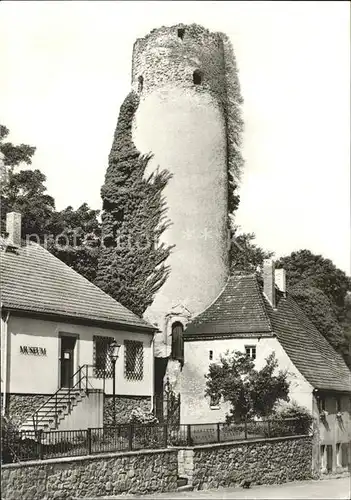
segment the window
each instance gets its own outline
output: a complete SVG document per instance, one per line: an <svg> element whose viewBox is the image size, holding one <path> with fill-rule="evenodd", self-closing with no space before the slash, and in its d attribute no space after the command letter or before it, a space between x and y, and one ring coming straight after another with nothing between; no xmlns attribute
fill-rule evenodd
<svg viewBox="0 0 351 500"><path fill-rule="evenodd" d="M247 356L248 356L253 360L257 359L256 358L256 346L245 346L245 351Z"/></svg>
<svg viewBox="0 0 351 500"><path fill-rule="evenodd" d="M124 344L125 348L125 377L129 380L142 380L143 376L143 344L142 342L126 340Z"/></svg>
<svg viewBox="0 0 351 500"><path fill-rule="evenodd" d="M138 79L138 91L139 93L142 92L143 88L143 83L144 81L143 76L139 76Z"/></svg>
<svg viewBox="0 0 351 500"><path fill-rule="evenodd" d="M336 411L337 413L341 412L341 398L339 397L337 397L336 402Z"/></svg>
<svg viewBox="0 0 351 500"><path fill-rule="evenodd" d="M94 376L97 378L113 378L113 370L112 363L108 355L108 350L109 346L115 339L111 337L93 336L94 350Z"/></svg>
<svg viewBox="0 0 351 500"><path fill-rule="evenodd" d="M341 443L341 466L343 467L347 467L349 463L349 444L345 442L346 443ZM351 455L350 458L351 460Z"/></svg>
<svg viewBox="0 0 351 500"><path fill-rule="evenodd" d="M199 70L195 70L193 74L193 82L196 86L197 85L201 84L203 79L203 75L201 71Z"/></svg>
<svg viewBox="0 0 351 500"><path fill-rule="evenodd" d="M318 408L320 413L324 411L325 411L326 406L325 403L325 398L322 396L320 396L318 400Z"/></svg>
<svg viewBox="0 0 351 500"><path fill-rule="evenodd" d="M184 357L184 352L183 331L184 329L182 323L178 322L175 322L172 326L172 341L171 358L176 360L183 361Z"/></svg>
<svg viewBox="0 0 351 500"><path fill-rule="evenodd" d="M336 467L342 467L342 450L341 443L336 443Z"/></svg>
<svg viewBox="0 0 351 500"><path fill-rule="evenodd" d="M327 463L326 451L326 447L325 445L321 445L320 449L321 463L321 469L324 470L326 469Z"/></svg>
<svg viewBox="0 0 351 500"><path fill-rule="evenodd" d="M178 32L178 36L182 41L184 36L185 30L184 28L180 28L179 30L178 28L177 34Z"/></svg>
<svg viewBox="0 0 351 500"><path fill-rule="evenodd" d="M211 395L210 398L210 405L211 409L219 409L220 400L220 396L215 395Z"/></svg>
<svg viewBox="0 0 351 500"><path fill-rule="evenodd" d="M211 349L209 352L209 359L212 360L213 358L213 352Z"/></svg>

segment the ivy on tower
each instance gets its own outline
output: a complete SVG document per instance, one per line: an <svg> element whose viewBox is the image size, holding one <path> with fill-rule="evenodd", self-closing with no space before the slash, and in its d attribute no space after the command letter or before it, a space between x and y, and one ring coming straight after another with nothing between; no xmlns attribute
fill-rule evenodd
<svg viewBox="0 0 351 500"><path fill-rule="evenodd" d="M157 170L148 177L144 176L146 167L152 155L142 156L132 141L132 121L139 104L139 96L132 91L126 98L121 107L110 155L104 183L101 192L103 202L102 225L102 247L99 258L96 284L104 291L140 317L153 300L155 294L165 282L170 270L165 263L172 247L160 243L160 236L167 228L170 222L166 215L167 208L162 192L171 176L166 170Z"/></svg>

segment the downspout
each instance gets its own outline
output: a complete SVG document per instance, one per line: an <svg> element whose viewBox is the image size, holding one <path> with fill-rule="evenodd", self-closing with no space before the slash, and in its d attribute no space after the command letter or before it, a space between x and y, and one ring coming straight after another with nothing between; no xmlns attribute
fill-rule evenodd
<svg viewBox="0 0 351 500"><path fill-rule="evenodd" d="M6 318L4 321L4 370L3 401L2 415L5 415L6 406L7 400L7 388L8 360L8 324L10 313L8 310Z"/></svg>

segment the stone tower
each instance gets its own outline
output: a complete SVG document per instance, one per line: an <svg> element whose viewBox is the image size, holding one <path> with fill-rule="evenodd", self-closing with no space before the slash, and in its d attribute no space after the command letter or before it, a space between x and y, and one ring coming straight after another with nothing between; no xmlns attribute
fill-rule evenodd
<svg viewBox="0 0 351 500"><path fill-rule="evenodd" d="M140 102L133 123L133 142L142 155L151 152L153 157L148 166L147 174L158 167L168 170L173 175L164 191L171 226L163 233L162 240L169 245L175 245L167 262L171 269L170 275L144 316L159 328L160 332L155 339L155 357L166 357L170 355L172 324L179 321L185 327L188 320L204 310L218 295L226 282L228 275L228 130L226 111L227 82L224 44L221 34L211 32L198 25L178 25L171 27L161 27L134 43L132 70L132 89L139 94Z"/></svg>

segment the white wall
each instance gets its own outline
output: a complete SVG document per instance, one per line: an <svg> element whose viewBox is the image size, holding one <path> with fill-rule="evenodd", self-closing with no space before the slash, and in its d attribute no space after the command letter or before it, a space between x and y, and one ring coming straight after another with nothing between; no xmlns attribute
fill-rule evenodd
<svg viewBox="0 0 351 500"><path fill-rule="evenodd" d="M145 317L153 324L157 324L164 335L166 327L165 316L178 304L183 304L194 316L205 309L219 293L226 281L228 275L227 248L228 243L227 224L227 175L225 122L219 107L209 94L196 92L190 89L185 91L175 85L154 92L141 101L134 120L133 139L137 148L143 153L152 152L154 156L147 167L146 176L158 168L167 170L173 174L163 192L167 205L167 215L173 224L162 234L160 241L168 245L176 245L167 261L172 271L166 282L157 293L152 305L146 310ZM170 338L160 336L156 341L156 355L167 356L170 351ZM167 341L169 349L162 350L162 341Z"/></svg>
<svg viewBox="0 0 351 500"><path fill-rule="evenodd" d="M78 336L75 351L75 371L84 364L93 365L93 335L112 336L121 346L119 357L116 364L116 394L125 395L140 395L151 396L153 392L153 359L152 334L130 332L80 325L20 317L11 315L8 327L8 375L7 392L15 393L42 394L51 394L58 389L60 381L60 341L59 334L73 334ZM139 381L131 381L126 379L124 375L124 340L134 340L143 342L144 346L143 379ZM46 356L29 355L20 353L20 345L41 347L46 349ZM106 393L112 394L112 378L106 381ZM91 380L95 388L102 388L102 380ZM93 369L89 369L89 376L93 374Z"/></svg>
<svg viewBox="0 0 351 500"><path fill-rule="evenodd" d="M210 409L209 398L204 396L206 384L205 376L208 372L210 363L219 361L219 356L229 349L231 351L236 350L245 352L245 345L256 345L256 367L259 368L263 366L268 355L274 351L278 360L280 369L285 369L289 370L290 392L290 397L301 405L307 407L312 413L312 387L294 366L276 338L260 338L244 338L195 341L186 341L184 345L185 361L181 377L181 424L220 422L224 422L226 414L229 410L229 404L221 402L219 409ZM209 350L213 350L213 361L209 359Z"/></svg>
<svg viewBox="0 0 351 500"><path fill-rule="evenodd" d="M77 405L72 408L71 413L67 414L63 420L59 421L58 430L77 430L91 428L98 428L103 427L103 407L104 409L103 401L104 395L100 392L91 392L80 401L79 401Z"/></svg>

